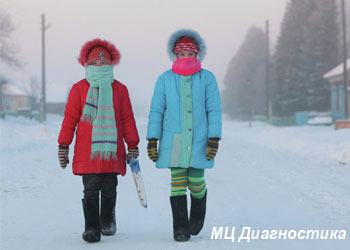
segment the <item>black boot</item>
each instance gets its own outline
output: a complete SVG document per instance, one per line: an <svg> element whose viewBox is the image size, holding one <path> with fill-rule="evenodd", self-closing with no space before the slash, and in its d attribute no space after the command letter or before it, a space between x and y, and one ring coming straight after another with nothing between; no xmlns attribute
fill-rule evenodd
<svg viewBox="0 0 350 250"><path fill-rule="evenodd" d="M206 206L207 190L203 198L200 199L194 198L191 193L191 206L189 223L190 225L190 229L191 235L196 235L200 232L203 227L206 211Z"/></svg>
<svg viewBox="0 0 350 250"><path fill-rule="evenodd" d="M188 196L184 195L182 196L178 196L170 197L171 207L172 207L173 221L173 236L175 241L188 241L190 238L189 224L188 220L187 201L187 197Z"/></svg>
<svg viewBox="0 0 350 250"><path fill-rule="evenodd" d="M85 230L82 236L85 241L90 242L96 242L100 241L101 235L100 231L99 218L99 200L97 199L89 199L83 198L82 201L84 213L85 221Z"/></svg>
<svg viewBox="0 0 350 250"><path fill-rule="evenodd" d="M101 212L100 216L101 224L101 233L106 236L110 236L115 234L116 232L115 208L116 200L116 196L109 198L102 195L101 198Z"/></svg>
<svg viewBox="0 0 350 250"><path fill-rule="evenodd" d="M117 194L116 189L118 182L116 174L109 173L107 174L101 174L101 209L100 213L101 231L103 235L108 236L114 235L116 232L115 208L116 202L116 198Z"/></svg>

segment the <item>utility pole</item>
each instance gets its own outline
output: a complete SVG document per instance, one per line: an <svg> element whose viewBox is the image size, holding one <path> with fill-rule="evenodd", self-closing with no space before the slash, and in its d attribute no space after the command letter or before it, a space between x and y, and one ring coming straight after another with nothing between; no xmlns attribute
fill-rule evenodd
<svg viewBox="0 0 350 250"><path fill-rule="evenodd" d="M0 75L0 118L3 118L5 115L5 110L3 100L3 87L6 83L6 79L4 78Z"/></svg>
<svg viewBox="0 0 350 250"><path fill-rule="evenodd" d="M266 108L266 116L269 121L271 117L271 105L270 86L270 45L269 26L269 20L266 20L266 32L265 30L266 38L266 47L265 66L265 88Z"/></svg>
<svg viewBox="0 0 350 250"><path fill-rule="evenodd" d="M45 14L42 14L41 17L41 28L42 48L42 78L41 95L40 104L41 122L47 121L46 120L46 81L45 54L45 32L49 27L50 26L45 24Z"/></svg>
<svg viewBox="0 0 350 250"><path fill-rule="evenodd" d="M255 83L253 81L249 80L248 81L248 92L249 98L248 102L249 108L249 127L252 127L253 117L255 112L254 98L256 97L255 88Z"/></svg>
<svg viewBox="0 0 350 250"><path fill-rule="evenodd" d="M341 0L342 16L342 26L343 46L343 76L344 94L345 98L344 102L345 106L345 118L348 119L349 117L348 97L348 83L347 64L347 56L348 58L347 51L347 40L346 21L345 1L346 0Z"/></svg>

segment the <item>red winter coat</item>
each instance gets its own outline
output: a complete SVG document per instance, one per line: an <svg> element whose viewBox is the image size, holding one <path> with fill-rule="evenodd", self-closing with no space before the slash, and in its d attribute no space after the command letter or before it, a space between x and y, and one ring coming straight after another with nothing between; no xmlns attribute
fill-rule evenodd
<svg viewBox="0 0 350 250"><path fill-rule="evenodd" d="M118 133L117 150L117 159L108 161L99 159L90 160L92 133L92 125L86 122L80 121L89 87L90 86L85 78L72 86L69 94L68 101L66 105L64 117L58 139L58 144L63 144L70 145L73 139L76 127L77 127L73 161L73 173L76 175L95 173L117 173L123 175L126 173L126 152L124 144L124 139L127 144L128 148L137 148L139 141L139 137L127 88L126 86L116 80L112 84L115 115Z"/></svg>

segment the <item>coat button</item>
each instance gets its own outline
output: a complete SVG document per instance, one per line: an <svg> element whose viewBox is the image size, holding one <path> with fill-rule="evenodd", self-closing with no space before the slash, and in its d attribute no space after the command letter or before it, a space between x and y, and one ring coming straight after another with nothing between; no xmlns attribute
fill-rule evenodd
<svg viewBox="0 0 350 250"><path fill-rule="evenodd" d="M193 112L190 110L187 112L191 114Z"/></svg>
<svg viewBox="0 0 350 250"><path fill-rule="evenodd" d="M189 129L190 133L192 130L190 127Z"/></svg>

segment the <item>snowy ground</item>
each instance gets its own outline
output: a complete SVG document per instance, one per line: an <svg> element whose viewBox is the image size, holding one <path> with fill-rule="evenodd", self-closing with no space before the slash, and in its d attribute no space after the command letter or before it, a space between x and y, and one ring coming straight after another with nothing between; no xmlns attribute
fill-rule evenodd
<svg viewBox="0 0 350 250"><path fill-rule="evenodd" d="M249 243L210 239L213 226L234 226L237 230L247 225L255 229L346 229L350 234L350 165L338 163L350 152L350 130L335 131L332 127L297 127L277 128L256 122L251 129L246 123L225 121L224 126L224 138L221 144L215 168L206 172L208 191L208 209L205 227L199 236L193 237L188 243L177 243L172 240L171 215L169 200L169 170L156 170L146 156L145 139L141 140L141 162L149 205L146 210L139 205L131 174L119 179L117 206L117 235L113 237L103 237L99 244L87 244L81 238L83 227L83 217L81 205L82 191L81 177L73 176L70 169L62 170L57 163L56 142L61 116L49 116L48 123L42 124L20 118L9 117L0 121L0 171L1 177L0 249L8 250L71 249L228 249L256 249L261 250L286 249L297 250L350 249L350 235L344 240L256 240ZM146 120L138 122L141 138L145 138Z"/></svg>

